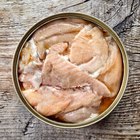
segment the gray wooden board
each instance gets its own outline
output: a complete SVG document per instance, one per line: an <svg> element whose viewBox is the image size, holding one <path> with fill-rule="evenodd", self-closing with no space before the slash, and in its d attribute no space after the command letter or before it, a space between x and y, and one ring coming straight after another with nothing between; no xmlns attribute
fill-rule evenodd
<svg viewBox="0 0 140 140"><path fill-rule="evenodd" d="M56 140L54 139L63 140L96 140L123 139L140 139L140 1L138 0L0 0L0 140L14 140L18 139L29 140L35 139L33 140ZM25 32L33 25L40 20L53 14L59 13L60 12L80 12L94 16L104 21L109 25L117 32L124 44L128 54L129 59L130 71L128 84L124 95L118 106L115 109L110 115L100 122L94 125L85 128L79 129L61 129L50 126L45 124L34 117L23 107L15 93L12 82L11 73L11 68L13 56L15 50L20 40Z"/></svg>

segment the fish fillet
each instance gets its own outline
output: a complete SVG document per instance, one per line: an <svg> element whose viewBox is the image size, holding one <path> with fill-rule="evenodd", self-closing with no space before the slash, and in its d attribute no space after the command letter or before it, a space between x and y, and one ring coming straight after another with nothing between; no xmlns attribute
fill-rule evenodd
<svg viewBox="0 0 140 140"><path fill-rule="evenodd" d="M46 85L57 86L65 89L70 88L78 87L83 86L89 84L90 84L94 91L95 90L98 94L102 94L104 96L109 96L110 92L106 86L102 83L96 79L95 79L91 77L86 73L82 71L76 66L68 61L67 61L60 56L59 54L55 53L51 53L49 54L48 54L45 60L42 71L42 75L43 83L41 84Z"/></svg>
<svg viewBox="0 0 140 140"><path fill-rule="evenodd" d="M22 92L30 104L35 107L36 110L42 114L46 116L50 116L58 113L61 112L61 113L68 112L78 109L82 107L88 107L92 106L96 107L100 105L101 100L101 96L99 96L87 88L83 89L84 88L76 89L71 89L65 90L61 89L57 89L53 87L44 86L37 90L29 89L30 90L25 90Z"/></svg>
<svg viewBox="0 0 140 140"><path fill-rule="evenodd" d="M106 41L101 30L97 27L92 28L90 25L89 25L84 28L79 33L75 38L72 43L70 51L70 60L71 62L79 65L80 64L84 64L80 67L86 70L85 71L91 72L98 68L100 65L104 65L103 64L107 58L108 54L108 46ZM93 61L90 59L93 59L95 61L93 62L91 66L92 67L87 68L86 64L83 63L88 63L89 60ZM96 62L94 57L98 57L98 62ZM97 64L93 65L95 63Z"/></svg>
<svg viewBox="0 0 140 140"><path fill-rule="evenodd" d="M45 26L36 31L33 37L35 40L36 41L44 40L45 39L54 35L67 34L65 33L77 32L79 31L83 28L80 24L76 25L67 23L63 23L59 22L61 23L51 25L49 26Z"/></svg>
<svg viewBox="0 0 140 140"><path fill-rule="evenodd" d="M42 87L38 90L35 90L37 91L31 89L29 90L22 91L22 92L30 104L35 107L35 109L43 115L48 116L50 116L58 113L62 111L70 104L71 100L72 99L68 96L63 95L65 94L61 89L60 91L55 89L56 88L46 87Z"/></svg>
<svg viewBox="0 0 140 140"><path fill-rule="evenodd" d="M58 118L63 121L67 122L71 122L75 123L80 122L90 117L92 113L96 113L97 115L97 109L93 108L89 107L91 108L83 107L81 108L67 113L63 113L56 115L56 118Z"/></svg>
<svg viewBox="0 0 140 140"><path fill-rule="evenodd" d="M64 52L68 47L68 43L57 43L59 44L52 45L49 49L50 52L56 52L60 54Z"/></svg>
<svg viewBox="0 0 140 140"><path fill-rule="evenodd" d="M88 91L90 90L85 90L85 91L81 89L80 90L76 90L71 94L72 98L73 99L71 103L63 112L68 112L78 109L82 107L89 107L91 106L94 107L92 106L96 107L100 105L102 96L97 95L96 93L92 92L92 90Z"/></svg>
<svg viewBox="0 0 140 140"><path fill-rule="evenodd" d="M51 46L58 43L67 42L71 42L77 34L79 32L75 32L73 33L69 33L57 35L55 35L44 40L45 46Z"/></svg>
<svg viewBox="0 0 140 140"><path fill-rule="evenodd" d="M109 66L111 67L106 68L103 71L97 78L102 82L105 83L110 90L111 92L111 96L114 97L118 92L119 91L122 79L123 67L121 54L119 49L117 47L116 59L114 59L113 63L114 64Z"/></svg>

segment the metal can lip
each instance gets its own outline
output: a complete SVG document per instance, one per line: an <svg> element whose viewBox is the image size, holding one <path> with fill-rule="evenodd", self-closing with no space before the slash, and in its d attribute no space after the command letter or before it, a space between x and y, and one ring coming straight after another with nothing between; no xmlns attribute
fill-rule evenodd
<svg viewBox="0 0 140 140"><path fill-rule="evenodd" d="M104 118L109 114L111 113L111 112L117 105L121 99L123 95L127 84L129 72L129 68L128 59L125 49L121 41L116 33L107 25L105 23L94 17L80 13L60 13L46 18L42 20L29 29L25 35L24 35L19 44L15 52L12 68L12 77L15 89L18 96L23 104L31 114L47 124L49 124L56 127L63 128L80 128L85 127L98 122ZM110 34L114 39L120 49L122 55L123 65L123 77L121 86L119 92L116 97L112 104L102 113L98 116L94 118L84 122L76 123L63 123L52 120L45 117L37 112L28 102L22 94L21 91L18 79L18 67L19 55L25 43L31 36L36 30L45 24L54 20L60 19L63 18L80 18L86 20L95 24L101 27L109 32Z"/></svg>

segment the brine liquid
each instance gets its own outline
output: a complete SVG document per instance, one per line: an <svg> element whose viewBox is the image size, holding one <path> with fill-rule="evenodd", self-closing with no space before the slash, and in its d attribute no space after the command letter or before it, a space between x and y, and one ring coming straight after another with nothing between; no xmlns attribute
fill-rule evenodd
<svg viewBox="0 0 140 140"><path fill-rule="evenodd" d="M99 114L100 114L106 110L112 103L116 97L111 97L113 98L103 98L101 104L99 108Z"/></svg>

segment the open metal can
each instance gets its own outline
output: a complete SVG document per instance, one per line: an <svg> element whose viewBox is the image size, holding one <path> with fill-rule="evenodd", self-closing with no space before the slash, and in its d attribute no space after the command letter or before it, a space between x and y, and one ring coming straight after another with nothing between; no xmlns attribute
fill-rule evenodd
<svg viewBox="0 0 140 140"><path fill-rule="evenodd" d="M100 121L101 120L107 116L117 105L121 99L124 93L127 83L129 70L128 61L127 55L124 47L117 34L108 26L104 23L98 19L94 17L87 15L79 13L60 13L46 18L42 20L36 24L30 29L27 32L23 37L20 42L16 50L13 61L12 73L13 75L13 81L17 94L21 101L31 114L33 115L40 120L46 123L46 124L50 124L50 125L62 128L78 128L85 127ZM122 83L119 91L115 99L109 107L102 113L96 117L87 120L79 123L68 123L55 121L48 118L44 116L39 113L30 105L21 92L21 90L18 78L18 68L20 53L26 42L33 34L33 33L41 27L49 22L59 19L63 19L61 18L77 18L85 20L97 25L108 32L114 39L118 46L121 52L123 64L123 74Z"/></svg>

